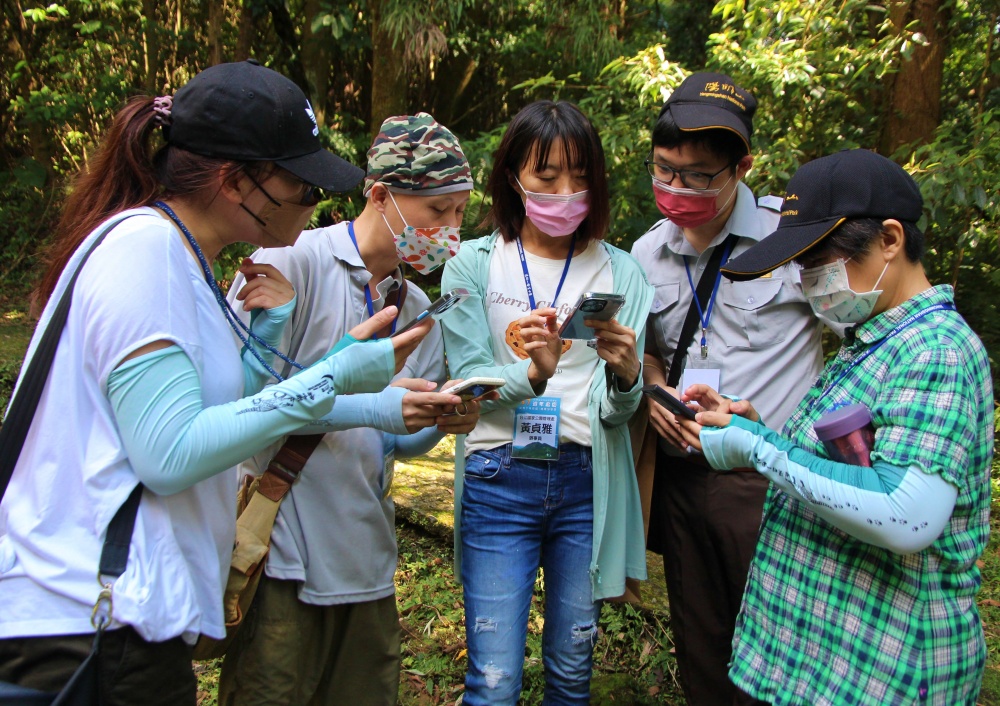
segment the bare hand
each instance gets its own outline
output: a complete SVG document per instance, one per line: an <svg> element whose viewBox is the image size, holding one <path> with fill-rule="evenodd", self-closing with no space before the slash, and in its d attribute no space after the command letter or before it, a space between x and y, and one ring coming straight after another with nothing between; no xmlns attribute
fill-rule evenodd
<svg viewBox="0 0 1000 706"><path fill-rule="evenodd" d="M437 425L440 417L452 410L461 403L461 399L458 395L435 392L437 386L433 381L411 378L405 378L393 382L392 386L403 387L409 390L402 399L402 412L404 423L408 433L413 433L421 429ZM448 382L445 387L449 386L454 383Z"/></svg>
<svg viewBox="0 0 1000 706"><path fill-rule="evenodd" d="M555 373L562 350L562 344L558 334L558 326L556 322L556 310L551 307L543 307L534 310L527 316L518 321L520 332L525 342L524 349L531 359L528 374L528 378L533 387L550 379Z"/></svg>
<svg viewBox="0 0 1000 706"><path fill-rule="evenodd" d="M760 421L760 415L748 400L733 401L725 397L709 386L702 384L697 384L688 387L684 392L681 399L685 401L695 401L704 411L697 413L698 422L705 426L725 427L730 423L733 415L738 415L753 421Z"/></svg>
<svg viewBox="0 0 1000 706"><path fill-rule="evenodd" d="M627 389L631 389L638 377L640 370L640 363L636 348L636 338L635 331L623 325L616 320L604 321L588 319L584 323L594 329L596 333L597 355L606 362L608 367L622 383L632 383Z"/></svg>
<svg viewBox="0 0 1000 706"><path fill-rule="evenodd" d="M403 367L408 357L427 334L435 323L432 318L430 317L411 329L391 338L394 348L395 366L394 370L398 373ZM367 340L391 323L397 313L397 308L393 306L386 306L373 316L354 327L347 333L359 341Z"/></svg>
<svg viewBox="0 0 1000 706"><path fill-rule="evenodd" d="M650 420L657 432L676 448L686 452L690 451L691 447L700 451L701 449L698 437L701 427L698 423L677 416L661 405L651 399L649 404L650 412ZM676 397L678 394L676 390L665 385L661 385L666 391Z"/></svg>
<svg viewBox="0 0 1000 706"><path fill-rule="evenodd" d="M285 304L292 300L295 294L293 286L273 265L254 263L249 257L244 259L238 271L244 275L246 282L236 295L236 299L242 302L244 311L256 309L271 309Z"/></svg>

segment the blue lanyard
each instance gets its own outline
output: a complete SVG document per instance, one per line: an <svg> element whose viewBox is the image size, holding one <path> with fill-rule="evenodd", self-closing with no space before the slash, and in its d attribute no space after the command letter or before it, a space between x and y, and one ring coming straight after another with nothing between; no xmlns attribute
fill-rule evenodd
<svg viewBox="0 0 1000 706"><path fill-rule="evenodd" d="M923 310L910 315L902 321L882 339L877 342L850 363L839 375L836 379L825 388L814 404L817 404L855 368L880 348L886 342L920 319L934 312L944 310L955 311L955 306L949 302L930 306Z"/></svg>
<svg viewBox="0 0 1000 706"><path fill-rule="evenodd" d="M369 318L372 318L375 314L373 303L373 299L371 295L369 284L367 282L364 286L364 294ZM353 221L348 221L348 229L349 235L354 246L360 257L361 255L359 247L357 243L353 225ZM391 324L390 335L395 333L400 312L397 308L397 313ZM370 340L378 340L378 336L373 334Z"/></svg>
<svg viewBox="0 0 1000 706"><path fill-rule="evenodd" d="M286 379L271 367L248 341L248 337L258 343L293 367L302 370L306 367L286 356L255 333L240 320L231 307L219 288L211 268L197 242L184 224L170 207L162 201L157 201L153 204L165 213L176 224L190 244L199 261L206 281L213 292L218 303L227 321L244 345L270 374L280 381ZM246 332L245 336L240 329Z"/></svg>
<svg viewBox="0 0 1000 706"><path fill-rule="evenodd" d="M524 250L519 236L515 240L519 253L520 261L526 285L530 305L532 310L537 309L536 304L533 294L533 290L528 269ZM575 248L576 234L571 237L571 243L562 274L550 306L554 308L568 273Z"/></svg>
<svg viewBox="0 0 1000 706"><path fill-rule="evenodd" d="M700 341L702 359L707 359L708 355L707 338L707 333L722 275L721 268L728 260L732 246L731 243L724 252L709 301L707 311L703 311L691 273L688 261L688 256L683 256L687 276L701 324L702 335Z"/></svg>

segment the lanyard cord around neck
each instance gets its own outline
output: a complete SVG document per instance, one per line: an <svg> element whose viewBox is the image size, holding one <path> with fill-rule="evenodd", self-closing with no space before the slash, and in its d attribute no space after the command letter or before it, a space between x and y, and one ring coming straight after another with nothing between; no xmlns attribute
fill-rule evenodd
<svg viewBox="0 0 1000 706"><path fill-rule="evenodd" d="M202 269L205 279L212 291L227 321L244 345L267 371L279 381L286 379L272 368L249 342L248 337L258 343L293 367L302 370L306 368L285 355L255 333L243 323L235 313L218 286L211 268L197 242L184 224L170 207L162 201L155 201L154 206L162 210L179 228L196 254ZM240 329L246 332L245 336Z"/></svg>
<svg viewBox="0 0 1000 706"><path fill-rule="evenodd" d="M364 292L367 310L370 318L374 317L375 313L371 291L368 283L364 284ZM351 240L360 258L361 256L360 249L357 242L354 229L354 221L348 221L348 232ZM398 321L401 311L401 305L391 323L390 336L395 333ZM378 336L373 334L370 340L378 340Z"/></svg>
<svg viewBox="0 0 1000 706"><path fill-rule="evenodd" d="M720 264L720 269L717 273L713 287L706 309L703 311L691 273L687 256L683 256L687 276L698 314L702 333L700 341L702 359L707 357L708 353L707 344L707 333L722 275L721 266L725 265L731 252L733 244L729 243L724 252Z"/></svg>
<svg viewBox="0 0 1000 706"><path fill-rule="evenodd" d="M851 371L879 349L886 342L917 321L934 312L945 310L956 310L954 304L948 303L940 303L914 313L904 319L883 338L872 345L856 358L839 374L837 378L826 387L814 404L818 404L834 388L839 385L842 381Z"/></svg>
<svg viewBox="0 0 1000 706"><path fill-rule="evenodd" d="M522 269L526 285L530 305L532 310L537 309L529 273L524 249L519 236L515 240L518 250ZM575 249L576 234L571 235L571 243L564 267L554 296L549 306L554 308L557 300L567 276Z"/></svg>

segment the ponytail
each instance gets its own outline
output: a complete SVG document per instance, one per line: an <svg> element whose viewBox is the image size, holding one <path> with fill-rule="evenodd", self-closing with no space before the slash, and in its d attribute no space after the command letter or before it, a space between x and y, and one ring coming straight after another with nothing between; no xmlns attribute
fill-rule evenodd
<svg viewBox="0 0 1000 706"><path fill-rule="evenodd" d="M160 194L161 186L154 167L152 140L155 129L159 127L153 107L154 98L146 96L130 99L118 113L95 154L73 180L72 191L67 199L52 243L46 253L46 271L38 287L38 304L43 305L53 291L63 269L77 247L98 225L116 213L152 203Z"/></svg>

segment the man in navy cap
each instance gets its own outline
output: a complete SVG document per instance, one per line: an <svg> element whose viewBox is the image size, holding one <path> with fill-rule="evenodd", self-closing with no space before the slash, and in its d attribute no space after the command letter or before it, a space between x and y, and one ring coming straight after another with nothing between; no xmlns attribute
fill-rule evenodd
<svg viewBox="0 0 1000 706"><path fill-rule="evenodd" d="M756 99L726 75L700 72L687 78L664 104L652 132L653 148L646 162L657 207L666 216L637 241L632 251L656 290L648 328L643 382L660 385L677 396L693 383L705 383L715 389L754 399L768 423L780 426L821 369L820 327L802 294L796 270L785 267L756 282L733 282L721 279L718 268L774 230L781 201L774 197L757 198L742 181L754 162L750 152ZM768 482L758 474L737 470L721 473L709 470L702 455L694 451L700 427L651 401L650 420L659 437L649 523L649 548L663 554L678 667L688 703L694 706L728 706L751 703L727 678L733 631L760 522Z"/></svg>

